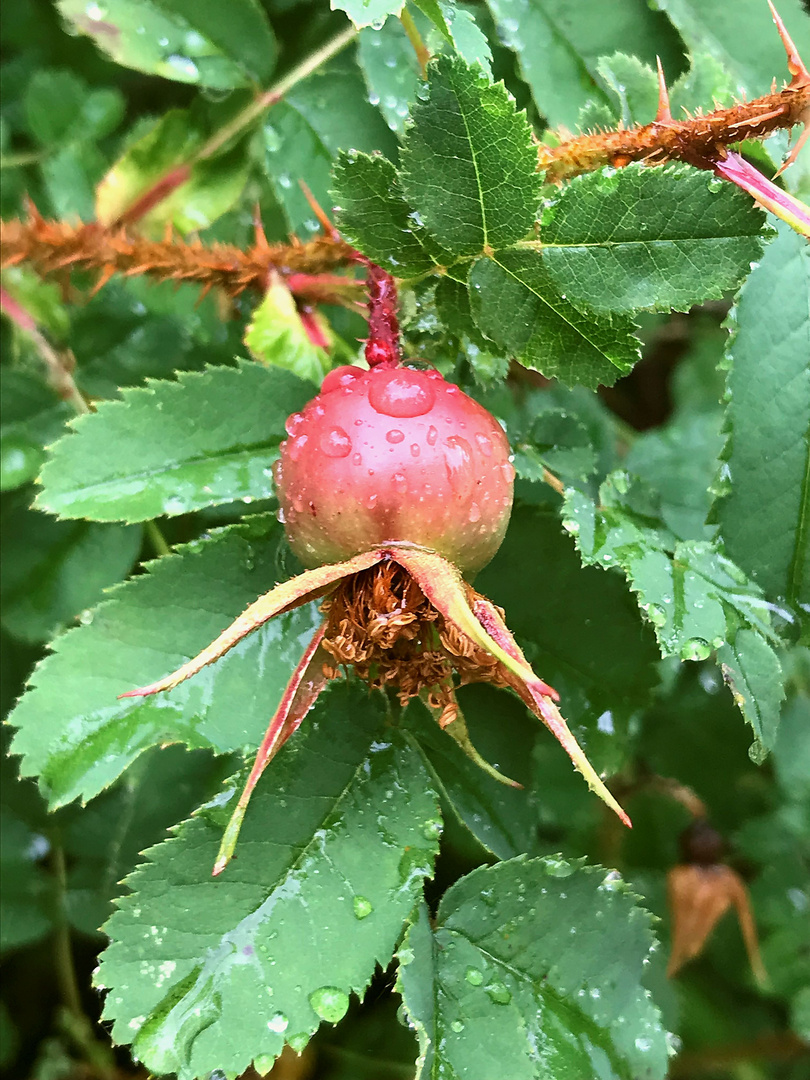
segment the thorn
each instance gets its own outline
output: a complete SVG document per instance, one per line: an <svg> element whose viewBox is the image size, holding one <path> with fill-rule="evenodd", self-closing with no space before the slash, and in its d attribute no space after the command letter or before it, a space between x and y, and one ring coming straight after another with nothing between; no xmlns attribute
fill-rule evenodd
<svg viewBox="0 0 810 1080"><path fill-rule="evenodd" d="M253 213L253 223L255 238L255 247L263 253L267 251L269 246L261 217L260 205L258 201L254 204Z"/></svg>
<svg viewBox="0 0 810 1080"><path fill-rule="evenodd" d="M792 77L789 87L794 89L810 85L810 73L800 57L797 49L786 29L782 20L772 2L768 0L773 20L776 25L779 35L787 54L787 65Z"/></svg>
<svg viewBox="0 0 810 1080"><path fill-rule="evenodd" d="M666 84L662 64L659 56L656 56L658 77L659 94L658 107L655 119L657 123L665 123L672 122L673 118L671 112L668 90Z"/></svg>
<svg viewBox="0 0 810 1080"><path fill-rule="evenodd" d="M800 152L810 136L810 128L805 127L796 144L791 151L776 173L774 179L779 176L792 164L796 161Z"/></svg>
<svg viewBox="0 0 810 1080"><path fill-rule="evenodd" d="M195 308L198 308L213 287L213 282L209 280L203 283L199 296L195 304Z"/></svg>
<svg viewBox="0 0 810 1080"><path fill-rule="evenodd" d="M729 129L746 125L754 127L764 121L782 116L785 112L786 106L782 106L765 113L760 114L755 117L750 117L728 124Z"/></svg>
<svg viewBox="0 0 810 1080"><path fill-rule="evenodd" d="M103 268L96 283L89 294L91 298L98 294L116 272L116 267L112 264L106 264Z"/></svg>
<svg viewBox="0 0 810 1080"><path fill-rule="evenodd" d="M322 208L314 197L309 187L303 180L299 180L299 184L304 195L310 207L323 228L326 235L333 239L338 239L338 232L326 213Z"/></svg>

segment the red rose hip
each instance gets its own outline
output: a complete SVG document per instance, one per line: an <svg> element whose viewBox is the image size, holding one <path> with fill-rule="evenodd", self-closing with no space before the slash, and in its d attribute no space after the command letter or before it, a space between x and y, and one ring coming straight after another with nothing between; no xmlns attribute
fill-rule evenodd
<svg viewBox="0 0 810 1080"><path fill-rule="evenodd" d="M502 428L491 414L435 371L404 367L342 368L329 372L319 395L300 413L289 418L276 474L278 495L290 545L304 564L310 567L341 561L389 542L409 542L435 550L468 574L476 572L490 560L502 542L512 506L514 471L509 461L510 449Z"/></svg>

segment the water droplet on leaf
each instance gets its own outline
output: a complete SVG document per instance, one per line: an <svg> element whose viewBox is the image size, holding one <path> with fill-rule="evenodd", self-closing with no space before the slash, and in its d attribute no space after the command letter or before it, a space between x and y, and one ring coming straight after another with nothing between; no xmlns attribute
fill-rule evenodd
<svg viewBox="0 0 810 1080"><path fill-rule="evenodd" d="M313 992L309 997L310 1004L317 1015L322 1019L331 1023L336 1023L342 1019L349 1007L349 996L338 987L324 986Z"/></svg>

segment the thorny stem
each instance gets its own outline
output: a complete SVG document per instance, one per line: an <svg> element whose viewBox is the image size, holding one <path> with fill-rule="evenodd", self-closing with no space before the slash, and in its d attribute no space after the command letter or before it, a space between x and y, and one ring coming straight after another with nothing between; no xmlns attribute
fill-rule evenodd
<svg viewBox="0 0 810 1080"><path fill-rule="evenodd" d="M132 205L121 214L116 224L130 224L138 220L188 179L193 166L213 156L235 136L261 116L265 111L277 102L298 83L314 72L323 64L344 49L358 34L354 27L350 26L307 57L273 86L261 94L236 116L221 128L183 165L175 167L158 180L148 191L138 197Z"/></svg>
<svg viewBox="0 0 810 1080"><path fill-rule="evenodd" d="M45 364L50 383L59 396L70 404L78 414L89 413L90 408L78 388L72 375L73 360L71 354L60 354L53 348L38 328L35 321L28 311L4 289L0 288L0 308L33 343Z"/></svg>
<svg viewBox="0 0 810 1080"><path fill-rule="evenodd" d="M422 80L427 77L427 65L430 59L431 55L424 42L412 16L404 7L399 17L402 26L414 50L420 69Z"/></svg>

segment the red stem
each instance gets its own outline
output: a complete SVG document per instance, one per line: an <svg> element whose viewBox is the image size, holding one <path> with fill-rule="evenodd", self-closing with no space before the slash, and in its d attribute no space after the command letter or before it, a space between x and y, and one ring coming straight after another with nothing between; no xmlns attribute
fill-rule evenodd
<svg viewBox="0 0 810 1080"><path fill-rule="evenodd" d="M368 263L368 275L366 281L368 292L368 319L369 335L366 341L365 357L370 367L397 367L401 359L399 326L397 316L397 289L395 279L384 270L372 263Z"/></svg>

